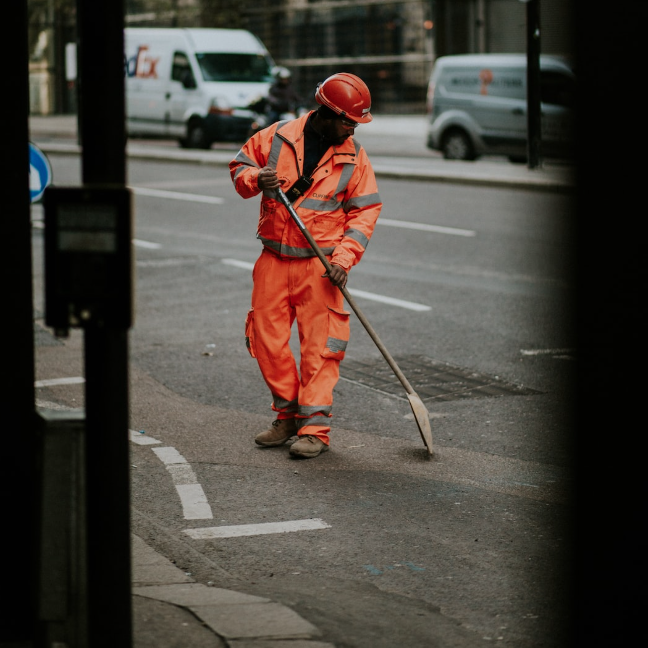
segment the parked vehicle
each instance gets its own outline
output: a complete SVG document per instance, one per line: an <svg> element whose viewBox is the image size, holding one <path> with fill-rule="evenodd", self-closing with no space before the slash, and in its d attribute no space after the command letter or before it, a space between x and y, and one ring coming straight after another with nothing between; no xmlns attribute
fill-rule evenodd
<svg viewBox="0 0 648 648"><path fill-rule="evenodd" d="M527 153L527 55L509 54L487 54L483 55L457 55L441 57L435 61L428 88L428 106L429 126L426 145L431 149L442 151L445 159L473 160L482 155L489 154L504 155L515 161L525 161ZM575 94L575 75L565 58L545 55L540 57L541 131L542 157L571 157L573 141L572 125Z"/></svg>
<svg viewBox="0 0 648 648"><path fill-rule="evenodd" d="M255 97L266 95L273 80L271 72L274 64L267 50L257 37L246 30L166 28L126 28L125 33L125 57L127 128L128 136L149 136L177 138L183 147L208 148L216 141L244 141L256 114L247 107Z"/></svg>

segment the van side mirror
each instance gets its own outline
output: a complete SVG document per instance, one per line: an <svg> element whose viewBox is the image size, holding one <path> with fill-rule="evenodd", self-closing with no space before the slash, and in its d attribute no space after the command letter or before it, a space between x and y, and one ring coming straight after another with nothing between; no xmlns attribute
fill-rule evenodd
<svg viewBox="0 0 648 648"><path fill-rule="evenodd" d="M197 85L191 70L187 69L181 73L180 80L182 84L185 89L196 89Z"/></svg>

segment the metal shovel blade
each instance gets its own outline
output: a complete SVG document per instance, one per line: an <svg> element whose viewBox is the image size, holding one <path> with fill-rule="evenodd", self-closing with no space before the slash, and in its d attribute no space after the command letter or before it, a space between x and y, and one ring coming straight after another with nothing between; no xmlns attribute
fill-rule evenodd
<svg viewBox="0 0 648 648"><path fill-rule="evenodd" d="M431 428L429 418L429 413L418 395L414 393L408 393L407 395L418 427L422 438L427 448L429 455L433 456L432 437Z"/></svg>

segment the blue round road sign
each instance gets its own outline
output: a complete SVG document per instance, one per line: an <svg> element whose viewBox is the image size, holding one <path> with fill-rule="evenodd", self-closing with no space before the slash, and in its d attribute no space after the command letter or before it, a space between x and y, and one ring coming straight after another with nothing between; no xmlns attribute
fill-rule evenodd
<svg viewBox="0 0 648 648"><path fill-rule="evenodd" d="M52 182L52 173L50 164L44 153L36 146L30 142L29 145L29 173L30 195L30 202L33 203L40 200L46 188Z"/></svg>

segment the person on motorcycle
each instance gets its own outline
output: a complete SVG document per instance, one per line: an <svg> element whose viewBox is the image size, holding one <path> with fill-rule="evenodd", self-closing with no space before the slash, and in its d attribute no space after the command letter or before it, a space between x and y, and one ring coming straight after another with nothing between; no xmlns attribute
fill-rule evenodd
<svg viewBox="0 0 648 648"><path fill-rule="evenodd" d="M282 114L287 113L293 113L293 117L297 116L297 110L302 105L302 101L292 85L292 74L286 67L278 67L274 72L274 81L269 90L267 101L267 109L268 120L266 125L270 125L280 120Z"/></svg>

